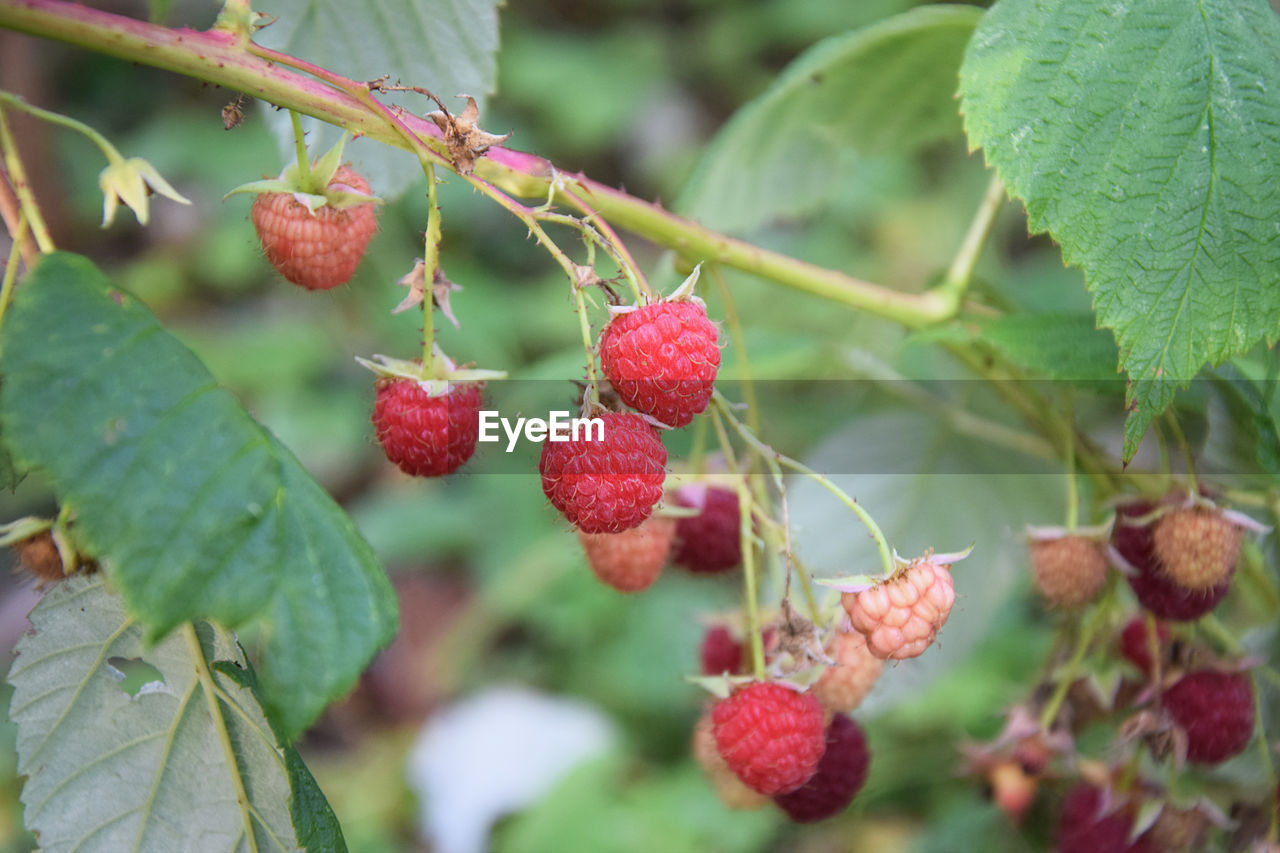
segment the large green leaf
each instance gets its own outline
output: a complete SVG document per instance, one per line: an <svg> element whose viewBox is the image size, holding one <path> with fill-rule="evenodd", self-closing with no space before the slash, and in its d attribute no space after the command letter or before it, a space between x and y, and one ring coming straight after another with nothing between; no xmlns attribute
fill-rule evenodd
<svg viewBox="0 0 1280 853"><path fill-rule="evenodd" d="M1129 378L1130 417L1126 425L1125 457L1132 456L1148 424L1207 362L1219 363L1262 340L1273 343L1280 334L1280 244L1275 225L1280 219L1280 132L1280 21L1264 0L1158 0L1121 4L1103 0L1000 0L976 31L961 72L962 109L971 143L982 147L1015 196L1024 200L1033 232L1049 231L1061 245L1066 260L1084 269L1101 325L1114 330Z"/></svg>
<svg viewBox="0 0 1280 853"><path fill-rule="evenodd" d="M300 845L293 824L322 819L328 808L317 788L292 769L251 690L226 671L249 672L248 663L231 635L206 623L188 625L151 647L143 631L100 576L74 577L55 586L30 614L34 631L21 639L9 677L14 689L10 713L18 728L19 771L28 777L22 793L26 824L40 835L42 850L293 851ZM144 661L160 674L132 695L122 689L121 670L131 661ZM346 849L334 823L324 844L303 844L316 853Z"/></svg>
<svg viewBox="0 0 1280 853"><path fill-rule="evenodd" d="M1051 378L1083 383L1100 382L1117 383L1118 355L1113 336L1096 328L1093 314L1045 313L1041 314L1013 314L990 318L973 318L945 326L931 328L912 335L909 340L919 342L983 342L995 348L1010 362Z"/></svg>
<svg viewBox="0 0 1280 853"><path fill-rule="evenodd" d="M676 206L679 211L723 230L744 231L778 217L792 216L817 209L858 165L861 156L908 151L921 144L961 132L953 94L964 48L981 14L974 6L924 6L864 28L827 39L798 57L765 92L739 110L713 142Z"/></svg>
<svg viewBox="0 0 1280 853"><path fill-rule="evenodd" d="M43 258L21 289L7 318L0 358L0 427L19 465L44 469L61 503L73 513L86 548L101 559L128 606L155 640L188 620L208 618L233 628L256 620L262 627L261 695L266 710L287 741L293 739L330 701L348 690L377 649L392 638L397 624L394 592L370 549L344 514L282 445L255 423L188 350L170 336L145 306L118 290L85 258L61 253Z"/></svg>
<svg viewBox="0 0 1280 853"><path fill-rule="evenodd" d="M287 52L358 81L370 80L389 74L390 81L427 88L441 98L452 112L466 105L453 97L460 93L471 93L483 107L484 96L495 90L497 75L498 21L496 0L382 0L372 3L353 3L342 0L271 0L254 7L279 19L255 35L256 43ZM395 196L423 174L413 154L380 144L356 140L346 152L380 195ZM271 110L264 113L280 141L280 149L286 160L293 160L294 142L288 113ZM338 140L339 131L330 125L310 120L304 122L309 146L317 154ZM379 98L420 114L437 108L419 94L394 93Z"/></svg>

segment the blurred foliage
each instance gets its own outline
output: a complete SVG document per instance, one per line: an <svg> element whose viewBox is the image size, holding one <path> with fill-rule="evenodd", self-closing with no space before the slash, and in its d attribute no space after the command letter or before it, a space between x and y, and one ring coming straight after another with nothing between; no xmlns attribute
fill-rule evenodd
<svg viewBox="0 0 1280 853"><path fill-rule="evenodd" d="M52 223L60 247L90 255L149 306L344 505L394 577L430 577L465 591L429 612L440 629L404 655L389 650L390 678L373 672L351 698L332 709L301 746L355 850L414 850L414 807L401 772L412 730L429 708L388 701L408 683L428 683L433 702L508 680L585 698L607 712L627 735L618 751L569 775L545 800L498 828L499 850L947 851L1041 849L1046 842L1044 816L1015 831L972 780L959 778L957 742L994 736L1007 706L1022 700L1050 643L1055 623L1027 593L1015 521L994 511L946 541L933 541L929 526L955 504L929 504L925 476L893 509L912 547L979 548L956 572L962 602L982 600L982 618L957 655L865 716L874 755L868 786L848 813L819 827L794 828L773 811L742 815L725 813L687 755L689 732L704 697L680 677L695 670L704 615L732 607L740 594L733 581L670 574L643 595L623 597L599 585L585 568L576 539L541 495L537 476L476 468L442 482L409 481L385 463L368 423L373 381L352 357L378 353L407 358L418 350L420 314L389 314L404 293L395 283L421 254L426 205L421 179L380 213L380 228L353 283L328 293L307 293L281 282L260 255L244 198L219 199L231 187L282 168L274 141L256 108L234 131L224 131L218 114L233 94L108 58L41 45L41 105L71 113L109 133L122 150L145 156L195 204L185 209L157 201L154 226L145 232L124 215L109 232L100 232L96 153L77 137L26 128L25 148L47 144L50 183L37 189L67 199L62 217ZM739 106L765 91L788 62L813 43L917 5L907 0L793 0L680 2L533 0L500 10L499 86L483 119L490 131L514 131L511 144L645 197L672 200L680 193L711 136ZM997 399L953 378L964 375L935 340L908 337L900 327L731 272L724 275L745 333L725 346L723 379L765 379L764 438L796 456L862 441L867 418L890 413L928 437L927 447L884 441L874 448L894 471L921 471L920 457L953 458L975 444L938 425L938 411L963 406L1003 424L1018 423ZM750 240L904 290L921 290L944 272L987 185L983 164L956 135L909 154L889 151L862 162L816 208L758 227ZM577 324L564 278L518 223L454 179L441 185L444 268L464 289L452 297L462 328L440 327L437 340L452 356L560 390L566 405L583 370ZM1079 315L1090 306L1081 277L1044 238L1028 239L1022 210L1006 204L977 270L976 289L991 302L1034 312ZM849 522L815 512L801 538L802 554L831 574L846 570ZM18 818L10 725L0 726L0 851L30 847ZM47 485L34 476L0 497L0 519L51 511ZM1004 484L966 467L948 476L950 501L999 493ZM681 278L662 255L636 240L631 247L656 282L668 286ZM925 399L868 384L869 366L920 382ZM1061 500L1046 478L1027 481L1055 524ZM206 27L208 10L176 2L167 22ZM701 290L714 316L724 317L726 304L710 276ZM691 437L675 433L667 442L675 463L685 455ZM988 579L983 561L1002 553L1001 575ZM1031 470L1051 470L996 445ZM910 674L889 667L885 684ZM1026 331L1008 329L1011 350Z"/></svg>

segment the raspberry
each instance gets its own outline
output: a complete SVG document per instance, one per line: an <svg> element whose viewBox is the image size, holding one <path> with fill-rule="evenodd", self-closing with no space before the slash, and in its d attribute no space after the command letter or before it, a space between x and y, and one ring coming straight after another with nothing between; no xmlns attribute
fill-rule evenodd
<svg viewBox="0 0 1280 853"><path fill-rule="evenodd" d="M1150 640L1147 627L1146 619L1141 616L1135 616L1126 625L1120 634L1120 653L1124 658L1132 663L1142 672L1148 676L1151 672L1153 663ZM1163 657L1171 639L1170 631L1163 622L1156 622L1157 649Z"/></svg>
<svg viewBox="0 0 1280 853"><path fill-rule="evenodd" d="M856 631L840 634L834 641L831 655L836 661L836 665L828 667L814 685L813 692L826 709L840 713L848 713L857 708L874 686L883 668L883 661L872 654L869 650L864 636Z"/></svg>
<svg viewBox="0 0 1280 853"><path fill-rule="evenodd" d="M672 561L694 573L718 573L736 568L741 562L740 515L738 495L734 490L696 484L677 489L674 502L679 506L702 509L698 515L681 517L677 520L675 549Z"/></svg>
<svg viewBox="0 0 1280 853"><path fill-rule="evenodd" d="M600 352L603 371L624 403L672 427L684 426L706 408L720 362L716 328L707 317L704 308L696 302L675 301L653 303L614 317L600 336Z"/></svg>
<svg viewBox="0 0 1280 853"><path fill-rule="evenodd" d="M692 752L695 759L710 779L718 797L728 808L741 810L762 808L769 801L766 797L748 788L729 767L717 749L711 716L709 712L700 717L693 731Z"/></svg>
<svg viewBox="0 0 1280 853"><path fill-rule="evenodd" d="M1053 604L1064 607L1078 606L1092 599L1105 583L1108 565L1102 550L1096 541L1080 535L1068 535L1056 538L1033 541L1030 546L1033 571L1036 584L1042 594Z"/></svg>
<svg viewBox="0 0 1280 853"><path fill-rule="evenodd" d="M472 456L477 442L479 427L479 411L482 404L482 386L471 383L449 383L447 392L432 394L427 384L403 377L380 377L375 383L376 397L372 418L378 439L388 459L406 473L415 476L441 476L454 472Z"/></svg>
<svg viewBox="0 0 1280 853"><path fill-rule="evenodd" d="M1103 813L1104 797L1102 790L1083 783L1071 790L1064 799L1058 821L1056 848L1059 853L1156 853L1156 849L1145 834L1130 842L1129 838L1134 820L1127 810Z"/></svg>
<svg viewBox="0 0 1280 853"><path fill-rule="evenodd" d="M947 566L933 562L931 558L925 557L912 562L887 579L859 592L842 593L842 603L850 618L853 628L864 635L871 653L881 659L904 659L921 655L947 620L955 599L952 577Z"/></svg>
<svg viewBox="0 0 1280 853"><path fill-rule="evenodd" d="M662 497L667 453L656 430L639 415L607 412L600 416L604 423L602 440L543 442L539 467L544 492L552 504L580 529L589 533L617 533L637 526L650 516L654 506Z"/></svg>
<svg viewBox="0 0 1280 853"><path fill-rule="evenodd" d="M51 533L46 531L14 543L13 547L19 562L19 566L44 582L54 582L66 578L61 555Z"/></svg>
<svg viewBox="0 0 1280 853"><path fill-rule="evenodd" d="M702 672L706 675L718 675L723 673L738 674L743 670L744 645L736 641L728 629L723 626L715 626L708 630L703 640L701 651Z"/></svg>
<svg viewBox="0 0 1280 853"><path fill-rule="evenodd" d="M719 752L736 775L752 790L770 796L791 792L813 777L826 746L824 711L813 694L799 693L780 684L769 682L755 682L714 704L712 715L715 739Z"/></svg>
<svg viewBox="0 0 1280 853"><path fill-rule="evenodd" d="M376 229L374 203L358 204L340 209L325 203L313 212L288 192L267 192L257 195L251 210L251 218L269 262L289 281L310 290L328 290L345 283L353 276ZM343 189L369 195L370 188L367 182L348 166L340 166L327 186L332 189Z"/></svg>
<svg viewBox="0 0 1280 853"><path fill-rule="evenodd" d="M1243 530L1218 512L1201 507L1175 509L1157 520L1152 535L1153 550L1162 573L1179 586L1191 590L1206 590L1228 581L1239 556Z"/></svg>
<svg viewBox="0 0 1280 853"><path fill-rule="evenodd" d="M871 757L866 738L860 726L847 715L836 714L826 732L826 749L813 776L796 791L774 797L774 801L794 822L805 823L821 821L838 814L847 807L866 781Z"/></svg>
<svg viewBox="0 0 1280 853"><path fill-rule="evenodd" d="M1124 519L1142 517L1155 509L1155 504L1145 501L1136 501L1117 507L1118 516L1111 541L1116 551L1137 571L1126 578L1141 605L1158 618L1173 621L1188 621L1197 619L1213 610L1226 594L1230 585L1230 576L1214 586L1203 590L1190 590L1179 586L1166 577L1157 566L1151 527L1126 524Z"/></svg>
<svg viewBox="0 0 1280 853"><path fill-rule="evenodd" d="M1248 676L1240 673L1227 673L1210 670L1201 670L1187 674L1164 692L1161 703L1187 735L1187 760L1202 764L1217 764L1243 751L1252 737L1254 726L1254 703L1252 687Z"/></svg>
<svg viewBox="0 0 1280 853"><path fill-rule="evenodd" d="M674 520L662 517L651 517L638 526L618 533L588 533L578 530L578 536L592 571L604 583L621 592L635 592L647 588L658 578L666 561L674 533Z"/></svg>

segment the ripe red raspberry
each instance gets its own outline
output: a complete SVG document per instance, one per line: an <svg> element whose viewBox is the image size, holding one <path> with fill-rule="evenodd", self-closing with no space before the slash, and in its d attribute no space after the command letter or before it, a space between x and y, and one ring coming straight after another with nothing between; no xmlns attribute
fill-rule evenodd
<svg viewBox="0 0 1280 853"><path fill-rule="evenodd" d="M655 302L615 316L601 334L600 352L603 371L625 404L669 426L681 428L706 408L720 362L717 331L700 303L689 301Z"/></svg>
<svg viewBox="0 0 1280 853"><path fill-rule="evenodd" d="M903 659L919 656L927 648L947 619L956 598L949 567L925 556L900 569L889 578L859 592L842 593L842 603L850 618L853 628L866 637L868 649L877 657L883 659Z"/></svg>
<svg viewBox="0 0 1280 853"><path fill-rule="evenodd" d="M543 443L539 467L544 492L552 504L580 529L589 533L617 533L639 525L649 516L662 495L667 453L656 430L638 414L606 412L599 416L604 423L602 440L548 441Z"/></svg>
<svg viewBox="0 0 1280 853"><path fill-rule="evenodd" d="M635 592L647 588L658 578L667 559L674 533L674 519L662 517L651 517L638 526L618 533L588 533L578 530L578 536L592 571L604 583L621 592Z"/></svg>
<svg viewBox="0 0 1280 853"><path fill-rule="evenodd" d="M814 773L826 747L824 711L813 694L798 692L780 684L769 682L755 682L714 704L712 715L717 748L733 772L751 789L770 797L800 788Z"/></svg>
<svg viewBox="0 0 1280 853"><path fill-rule="evenodd" d="M1187 760L1202 764L1217 764L1243 751L1252 738L1254 726L1254 703L1252 687L1249 677L1241 673L1227 673L1210 670L1201 670L1187 674L1164 692L1161 703L1187 735Z"/></svg>
<svg viewBox="0 0 1280 853"><path fill-rule="evenodd" d="M725 626L716 626L709 629L704 637L700 653L703 675L718 675L724 673L739 674L743 668L744 645L736 640Z"/></svg>
<svg viewBox="0 0 1280 853"><path fill-rule="evenodd" d="M1151 672L1153 662L1146 618L1136 615L1126 625L1120 634L1120 652L1123 657L1132 663L1142 672L1148 676ZM1168 628L1163 622L1156 622L1157 649L1162 658L1172 637Z"/></svg>
<svg viewBox="0 0 1280 853"><path fill-rule="evenodd" d="M789 793L776 796L773 801L795 822L806 823L821 821L838 814L846 808L866 781L871 757L865 734L856 722L844 714L836 714L826 732L826 749L813 776L801 787Z"/></svg>
<svg viewBox="0 0 1280 853"><path fill-rule="evenodd" d="M699 719L693 731L692 752L695 759L710 779L718 797L728 808L742 810L763 808L769 799L747 787L730 768L718 751L714 734L714 728L710 712L706 712Z"/></svg>
<svg viewBox="0 0 1280 853"><path fill-rule="evenodd" d="M268 192L257 195L251 210L251 218L269 262L288 280L309 290L328 290L345 283L353 276L376 229L374 203L359 204L341 209L325 204L313 212L290 193ZM367 194L371 191L368 183L347 165L339 168L327 186Z"/></svg>
<svg viewBox="0 0 1280 853"><path fill-rule="evenodd" d="M376 397L372 418L378 439L388 459L406 473L415 476L441 476L454 472L473 455L478 437L479 416L483 395L481 386L473 383L449 382L447 392L432 394L428 384L402 377L381 377L375 381Z"/></svg>
<svg viewBox="0 0 1280 853"><path fill-rule="evenodd" d="M1158 567L1166 577L1182 588L1199 591L1211 588L1229 580L1238 559L1244 530L1215 510L1202 507L1173 509L1158 520L1152 533L1153 548Z"/></svg>
<svg viewBox="0 0 1280 853"><path fill-rule="evenodd" d="M1082 784L1069 791L1062 804L1057 828L1056 849L1060 853L1158 853L1145 833L1131 842L1129 838L1133 824L1133 817L1128 808L1104 812L1104 791L1086 784Z"/></svg>
<svg viewBox="0 0 1280 853"><path fill-rule="evenodd" d="M1086 603L1094 597L1105 583L1108 564L1102 549L1095 540L1079 535L1067 535L1061 537L1035 540L1030 545L1032 565L1037 588L1053 604L1063 607L1073 607Z"/></svg>
<svg viewBox="0 0 1280 853"><path fill-rule="evenodd" d="M1112 545L1135 572L1125 576L1140 604L1158 618L1173 621L1188 621L1197 619L1213 610L1226 594L1230 585L1230 577L1205 590L1186 590L1169 579L1160 571L1155 553L1151 526L1127 524L1125 519L1135 519L1150 514L1157 504L1139 499L1117 507L1117 518L1112 537Z"/></svg>
<svg viewBox="0 0 1280 853"><path fill-rule="evenodd" d="M814 685L813 692L826 709L839 713L848 713L857 708L875 685L883 669L883 660L872 654L868 648L865 637L855 630L837 636L829 653L836 660L836 665L828 667Z"/></svg>
<svg viewBox="0 0 1280 853"><path fill-rule="evenodd" d="M736 568L741 562L740 512L737 491L694 483L676 490L675 501L678 506L702 509L698 515L677 518L676 543L672 561L694 573L718 573Z"/></svg>

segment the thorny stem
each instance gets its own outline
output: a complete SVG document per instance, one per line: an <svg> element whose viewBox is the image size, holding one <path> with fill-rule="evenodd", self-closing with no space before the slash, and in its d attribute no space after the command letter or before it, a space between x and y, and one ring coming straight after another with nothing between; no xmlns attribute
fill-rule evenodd
<svg viewBox="0 0 1280 853"><path fill-rule="evenodd" d="M553 183L553 194L556 188L564 192L585 213L585 223L581 220L573 220L583 225L590 224L603 235L602 245L611 255L632 284L643 296L644 303L657 300L643 272L635 261L628 248L609 224L582 196L559 183Z"/></svg>
<svg viewBox="0 0 1280 853"><path fill-rule="evenodd" d="M815 471L806 465L783 454L761 441L733 415L729 404L717 390L713 397L717 410L750 447L766 459L772 458L781 464L813 479L834 495L858 517L871 534L877 545L885 576L891 575L896 569L893 553L881 529L869 513L854 499L848 495L827 477Z"/></svg>
<svg viewBox="0 0 1280 853"><path fill-rule="evenodd" d="M15 282L20 248L25 240L27 229L27 222L25 216L19 218L17 230L12 236L11 246L4 271L3 280L0 284L0 327L2 327L4 317L12 298L13 287Z"/></svg>
<svg viewBox="0 0 1280 853"><path fill-rule="evenodd" d="M588 383L588 397L592 410L588 415L593 415L595 406L599 403L599 381L596 369L594 348L583 289L573 282L572 286L585 355L586 372Z"/></svg>
<svg viewBox="0 0 1280 853"><path fill-rule="evenodd" d="M56 248L50 236L33 193L8 123L4 109L0 106L0 145L11 184L19 200L20 207L38 247L41 253L52 253ZM1 14L4 7L0 7Z"/></svg>
<svg viewBox="0 0 1280 853"><path fill-rule="evenodd" d="M438 205L436 176L434 165L423 158L421 162L427 180L428 210L424 252L424 279L423 322L422 355L424 368L430 369L434 359L434 284L439 264L440 243L442 239L442 216Z"/></svg>
<svg viewBox="0 0 1280 853"><path fill-rule="evenodd" d="M23 261L28 268L34 265L38 252L30 238L28 229L17 198L13 194L8 179L7 171L0 161L0 216L8 233L19 243ZM17 234L21 228L22 238L18 241Z"/></svg>
<svg viewBox="0 0 1280 853"><path fill-rule="evenodd" d="M304 183L303 185L309 187L310 181L311 167L305 141L305 135L298 112L294 110L289 111L295 146L295 154L300 176Z"/></svg>

